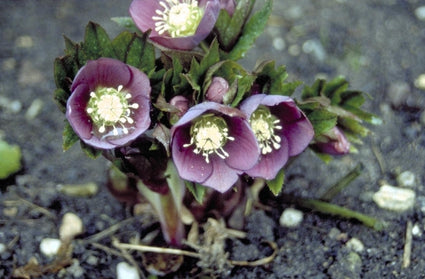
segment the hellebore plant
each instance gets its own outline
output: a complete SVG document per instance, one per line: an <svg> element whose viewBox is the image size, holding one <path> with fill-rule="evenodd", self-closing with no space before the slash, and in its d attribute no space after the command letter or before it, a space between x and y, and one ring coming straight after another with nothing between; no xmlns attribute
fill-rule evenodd
<svg viewBox="0 0 425 279"><path fill-rule="evenodd" d="M103 28L91 22L87 25L84 42L76 43L65 37L65 55L55 59L54 72L56 87L54 97L67 120L63 135L64 151L79 140L83 150L91 157L103 156L111 162L108 187L118 199L130 205L148 200L158 215L165 241L171 245L181 245L186 234L182 221L182 211L187 208L197 220L204 221L208 210L213 210L219 218L227 218L246 204L252 188L267 185L276 196L282 191L287 162L309 148L327 163L332 155L341 155L356 151L352 143L361 143L361 138L369 133L363 122L378 124L379 118L360 109L365 99L362 92L349 90L346 79L337 78L329 82L318 80L310 87L303 87L300 101L291 97L300 82L288 82L285 67L275 65L275 61L264 61L252 71L245 70L238 62L254 44L255 40L265 27L273 5L269 0L252 15L254 0L209 0L134 0L129 7L130 17L113 19L125 27L138 28L137 32L124 31L111 40Z"/></svg>

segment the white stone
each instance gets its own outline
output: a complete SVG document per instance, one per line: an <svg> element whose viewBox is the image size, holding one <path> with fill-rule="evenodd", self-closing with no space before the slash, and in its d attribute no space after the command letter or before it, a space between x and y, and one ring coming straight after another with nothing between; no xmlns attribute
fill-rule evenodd
<svg viewBox="0 0 425 279"><path fill-rule="evenodd" d="M425 20L425 6L421 6L415 9L415 13L416 17L420 20Z"/></svg>
<svg viewBox="0 0 425 279"><path fill-rule="evenodd" d="M300 225L303 220L303 212L296 209L290 208L288 208L284 210L279 220L280 225L284 227L296 227Z"/></svg>
<svg viewBox="0 0 425 279"><path fill-rule="evenodd" d="M62 240L71 240L84 231L82 219L73 213L67 213L63 216L62 221L62 223L59 229L59 233L61 241Z"/></svg>
<svg viewBox="0 0 425 279"><path fill-rule="evenodd" d="M45 238L41 241L40 246L40 250L42 254L48 257L50 257L55 256L58 252L61 245L61 241L59 239L49 238Z"/></svg>
<svg viewBox="0 0 425 279"><path fill-rule="evenodd" d="M364 245L359 239L355 238L351 238L346 244L347 248L355 252L360 253L364 251Z"/></svg>
<svg viewBox="0 0 425 279"><path fill-rule="evenodd" d="M273 39L273 46L276 50L280 51L284 50L286 45L284 39L280 37L277 37Z"/></svg>
<svg viewBox="0 0 425 279"><path fill-rule="evenodd" d="M414 83L416 87L422 90L425 90L425 74L423 74L419 75L415 80Z"/></svg>
<svg viewBox="0 0 425 279"><path fill-rule="evenodd" d="M398 175L396 179L399 185L399 186L408 187L413 187L415 184L415 174L409 171L404 171Z"/></svg>
<svg viewBox="0 0 425 279"><path fill-rule="evenodd" d="M117 279L140 279L140 277L136 268L132 266L125 262L121 262L117 264L117 269L116 267L117 273Z"/></svg>
<svg viewBox="0 0 425 279"><path fill-rule="evenodd" d="M412 228L412 235L414 236L418 236L418 237L422 235L422 231L419 225L420 224L415 223Z"/></svg>
<svg viewBox="0 0 425 279"><path fill-rule="evenodd" d="M415 202L415 198L416 194L413 190L409 189L400 188L389 185L383 185L378 192L374 193L373 199L378 206L384 209L401 212L412 208Z"/></svg>
<svg viewBox="0 0 425 279"><path fill-rule="evenodd" d="M7 247L4 243L0 243L0 254L4 253L7 249Z"/></svg>

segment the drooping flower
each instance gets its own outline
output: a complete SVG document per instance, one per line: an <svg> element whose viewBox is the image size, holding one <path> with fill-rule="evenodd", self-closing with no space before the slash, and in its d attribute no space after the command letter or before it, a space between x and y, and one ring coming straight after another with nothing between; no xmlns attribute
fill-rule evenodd
<svg viewBox="0 0 425 279"><path fill-rule="evenodd" d="M225 79L221 77L213 77L210 85L206 93L206 99L210 101L213 101L219 103L223 103L223 99L226 93L228 92L229 88L229 84L226 79Z"/></svg>
<svg viewBox="0 0 425 279"><path fill-rule="evenodd" d="M220 9L220 4L219 0L133 0L130 6L129 11L132 18L137 27L144 32L151 30L149 38L158 44L171 49L186 50L190 50L194 48L204 39L209 35L213 28L218 17Z"/></svg>
<svg viewBox="0 0 425 279"><path fill-rule="evenodd" d="M171 128L171 139L172 157L181 178L213 188L221 192L228 190L237 181L238 176L255 165L259 156L259 148L255 137L244 114L240 110L213 102L204 102L193 107Z"/></svg>
<svg viewBox="0 0 425 279"><path fill-rule="evenodd" d="M315 138L315 142L312 144L312 148L321 153L332 155L344 155L350 152L350 143L344 134L339 128L335 126L335 127L330 130L324 134L319 136L320 137Z"/></svg>
<svg viewBox="0 0 425 279"><path fill-rule="evenodd" d="M67 102L66 116L75 133L87 144L99 149L110 149L125 145L133 140L148 129L150 122L150 82L147 76L139 70L120 61L109 58L101 58L97 60L88 61L86 65L81 68L74 79L71 88L71 95Z"/></svg>
<svg viewBox="0 0 425 279"><path fill-rule="evenodd" d="M294 101L290 98L285 96L258 94L250 97L243 102L240 109L248 115L249 122L258 142L261 152L260 158L257 164L245 173L253 177L261 177L268 180L275 178L280 169L285 165L289 157L297 155L305 149L313 138L314 134L312 125L301 110L297 107Z"/></svg>

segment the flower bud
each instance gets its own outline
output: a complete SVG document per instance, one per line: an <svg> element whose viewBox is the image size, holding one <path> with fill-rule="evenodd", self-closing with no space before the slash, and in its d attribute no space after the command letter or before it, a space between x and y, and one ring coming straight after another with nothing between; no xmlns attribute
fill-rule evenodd
<svg viewBox="0 0 425 279"><path fill-rule="evenodd" d="M313 149L321 153L332 155L343 155L349 153L350 147L350 143L347 139L344 134L339 128L335 126L331 130L317 138L316 137L316 142L312 145Z"/></svg>
<svg viewBox="0 0 425 279"><path fill-rule="evenodd" d="M229 85L227 81L224 78L220 77L214 77L207 91L206 96L207 100L219 103L223 103L223 99L225 95L228 91L229 89Z"/></svg>

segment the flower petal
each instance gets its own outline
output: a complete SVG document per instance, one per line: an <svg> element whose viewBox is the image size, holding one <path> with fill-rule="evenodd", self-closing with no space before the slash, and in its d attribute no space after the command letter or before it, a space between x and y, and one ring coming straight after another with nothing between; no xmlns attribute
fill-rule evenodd
<svg viewBox="0 0 425 279"><path fill-rule="evenodd" d="M259 158L260 152L257 141L250 127L248 122L240 118L234 118L227 121L229 126L228 128L231 136L235 138L234 142L229 140L226 144L224 148L229 154L229 157L225 159L226 164L231 167L235 169L242 170L246 170L252 168L257 162Z"/></svg>
<svg viewBox="0 0 425 279"><path fill-rule="evenodd" d="M174 131L172 139L172 156L176 167L180 176L184 179L202 184L205 180L209 178L213 170L212 164L206 163L205 158L201 155L193 153L193 146L185 147L182 146L190 142L190 126L182 126L184 127L179 127Z"/></svg>
<svg viewBox="0 0 425 279"><path fill-rule="evenodd" d="M222 159L214 156L210 163L212 166L212 173L207 180L202 183L201 184L212 188L220 192L224 192L231 188L235 183L242 172L240 170L239 172L223 163Z"/></svg>
<svg viewBox="0 0 425 279"><path fill-rule="evenodd" d="M85 110L87 104L90 97L88 93L88 85L84 84L79 84L73 91L67 102L66 116L71 126L76 133L84 140L89 140L92 136L91 132L92 130L92 124Z"/></svg>
<svg viewBox="0 0 425 279"><path fill-rule="evenodd" d="M274 179L281 168L285 165L287 161L289 156L288 151L288 143L286 138L281 138L281 147L273 152L265 155L261 156L257 164L252 168L246 172L249 176L256 177L261 177L267 180Z"/></svg>

